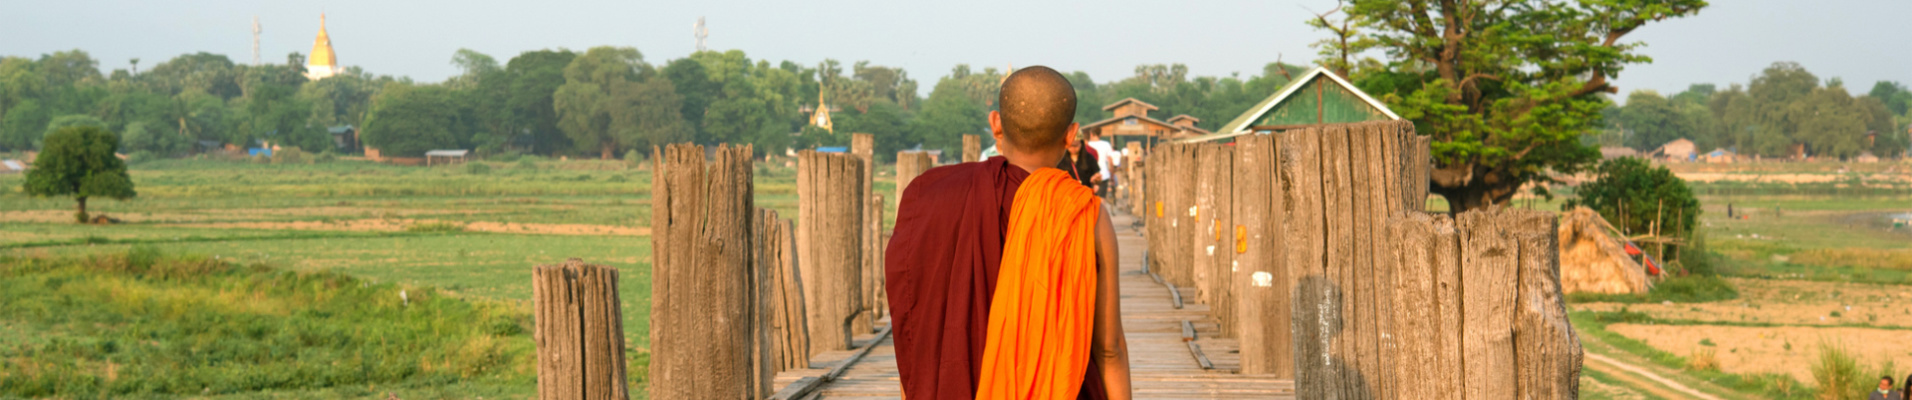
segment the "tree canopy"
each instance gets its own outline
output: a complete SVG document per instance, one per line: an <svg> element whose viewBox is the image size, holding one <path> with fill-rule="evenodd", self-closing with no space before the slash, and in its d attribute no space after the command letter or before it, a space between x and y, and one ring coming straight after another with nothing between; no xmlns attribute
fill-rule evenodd
<svg viewBox="0 0 1912 400"><path fill-rule="evenodd" d="M1854 97L1837 78L1823 81L1797 63L1781 62L1768 67L1745 84L1736 83L1721 91L1711 84L1698 84L1668 98L1651 92L1634 92L1624 106L1614 108L1607 117L1608 129L1599 140L1604 144L1614 144L1616 138L1623 138L1625 146L1648 151L1674 139L1691 139L1702 151L1720 147L1742 155L1775 158L1805 156L1845 159L1869 152L1880 157L1898 156L1907 152L1906 113L1893 110L1891 103L1900 99L1912 99L1912 94L1896 82L1880 81L1866 94Z"/></svg>
<svg viewBox="0 0 1912 400"><path fill-rule="evenodd" d="M78 202L76 217L81 222L87 221L86 200L90 197L106 197L123 200L137 195L123 161L116 156L119 140L118 136L97 126L84 124L65 127L46 136L43 150L27 173L24 189L27 194L38 196L71 196Z"/></svg>
<svg viewBox="0 0 1912 400"><path fill-rule="evenodd" d="M1430 192L1443 195L1456 212L1506 202L1527 182L1551 180L1552 173L1574 173L1598 158L1596 150L1581 141L1593 133L1609 103L1604 95L1618 91L1610 82L1628 65L1652 61L1638 51L1642 43L1622 41L1627 35L1650 23L1693 15L1707 5L1705 0L1607 1L1374 0L1346 2L1336 12L1345 13L1341 24L1318 15L1311 22L1335 35L1320 44L1327 56L1321 63L1351 75L1358 87L1381 96L1396 113L1415 122L1419 133L1433 137L1432 151L1437 163ZM1385 61L1350 59L1373 49L1385 55Z"/></svg>

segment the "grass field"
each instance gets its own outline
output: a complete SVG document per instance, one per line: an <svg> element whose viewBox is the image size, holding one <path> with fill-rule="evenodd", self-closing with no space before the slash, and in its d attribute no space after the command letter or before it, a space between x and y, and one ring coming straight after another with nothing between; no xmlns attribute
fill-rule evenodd
<svg viewBox="0 0 1912 400"><path fill-rule="evenodd" d="M166 255L303 273L339 274L373 285L419 288L473 304L496 304L515 314L528 329L531 266L576 258L620 268L625 284L621 285L627 342L635 364L647 361L650 287L649 199L650 166L600 161L527 160L486 164L490 168L393 166L353 161L292 165L196 160L165 160L134 165L131 170L140 197L128 201L90 200L89 213L114 217L122 223L104 226L73 224L71 199L29 197L21 193L22 175L0 175L0 254L8 265L28 262L86 264L88 259L126 253L135 249L161 249ZM258 385L251 390L209 390L206 395L276 398L380 397L393 390L406 399L528 395L536 384L514 369L426 379L385 379L376 384ZM797 210L794 170L766 164L755 170L757 204L793 218ZM5 338L43 335L52 325L0 314L0 360L21 356L23 350L8 346ZM0 397L82 393L179 394L177 390L105 390L100 386L55 386L52 392L0 392ZM890 172L880 167L874 192L891 194ZM66 369L62 374L101 378L104 369ZM634 368L633 379L642 388L642 368ZM532 361L517 358L512 368L529 367ZM508 339L531 344L528 337Z"/></svg>

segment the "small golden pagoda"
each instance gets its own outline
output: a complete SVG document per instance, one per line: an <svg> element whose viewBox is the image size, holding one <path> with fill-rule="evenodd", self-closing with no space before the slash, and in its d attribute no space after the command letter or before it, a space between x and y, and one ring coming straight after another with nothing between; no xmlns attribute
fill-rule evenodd
<svg viewBox="0 0 1912 400"><path fill-rule="evenodd" d="M825 90L819 90L819 101L815 110L810 120L812 124L822 128L833 133L833 128L830 116L830 109L823 99Z"/></svg>
<svg viewBox="0 0 1912 400"><path fill-rule="evenodd" d="M339 66L325 27L325 15L321 14L321 25L312 49L308 56L305 75L308 79L315 80L323 79L343 72L343 68Z"/></svg>

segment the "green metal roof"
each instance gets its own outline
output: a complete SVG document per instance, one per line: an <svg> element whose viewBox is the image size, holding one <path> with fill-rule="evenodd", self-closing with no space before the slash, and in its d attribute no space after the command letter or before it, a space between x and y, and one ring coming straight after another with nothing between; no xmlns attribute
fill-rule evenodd
<svg viewBox="0 0 1912 400"><path fill-rule="evenodd" d="M1248 128L1257 125L1292 125L1326 123L1343 123L1402 119L1383 104L1338 76L1318 66L1290 82L1279 91L1255 105L1211 134L1181 140L1185 142L1198 142L1224 139L1251 133ZM1308 92L1315 92L1319 96L1296 96Z"/></svg>

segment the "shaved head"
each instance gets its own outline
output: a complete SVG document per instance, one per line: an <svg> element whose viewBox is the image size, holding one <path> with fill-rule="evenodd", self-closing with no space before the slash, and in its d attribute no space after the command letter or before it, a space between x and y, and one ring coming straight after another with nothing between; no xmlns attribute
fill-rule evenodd
<svg viewBox="0 0 1912 400"><path fill-rule="evenodd" d="M1076 93L1068 80L1061 74L1050 68L1042 66L1033 66L1015 71L1003 82L999 96L1001 128L1005 137L1013 146L1026 151L1054 148L1064 145L1070 132L1077 103Z"/></svg>

